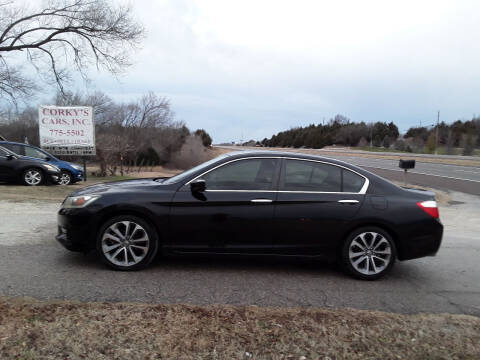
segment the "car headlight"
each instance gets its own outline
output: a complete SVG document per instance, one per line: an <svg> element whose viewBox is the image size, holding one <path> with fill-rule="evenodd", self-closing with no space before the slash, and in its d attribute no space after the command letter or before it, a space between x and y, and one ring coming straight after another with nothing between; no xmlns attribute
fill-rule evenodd
<svg viewBox="0 0 480 360"><path fill-rule="evenodd" d="M86 195L82 196L77 196L67 197L64 201L62 205L63 208L81 208L85 207L93 202L99 198L100 198L100 195Z"/></svg>
<svg viewBox="0 0 480 360"><path fill-rule="evenodd" d="M47 170L52 171L60 172L61 171L57 166L48 164L44 164L44 166Z"/></svg>
<svg viewBox="0 0 480 360"><path fill-rule="evenodd" d="M70 164L72 167L73 168L79 171L83 171L83 166L78 165L74 164Z"/></svg>

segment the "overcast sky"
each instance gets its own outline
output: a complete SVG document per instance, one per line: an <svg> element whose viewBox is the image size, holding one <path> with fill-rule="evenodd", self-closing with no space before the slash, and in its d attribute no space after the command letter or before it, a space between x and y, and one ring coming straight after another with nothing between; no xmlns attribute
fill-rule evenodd
<svg viewBox="0 0 480 360"><path fill-rule="evenodd" d="M137 0L133 3L137 18L145 24L148 34L142 49L134 55L135 64L119 83L108 76L96 76L95 87L106 92L116 99L130 99L151 90L170 98L178 118L185 121L189 129L205 128L217 142L262 139L287 128L326 121L338 113L357 121L394 121L403 132L411 125L431 124L435 121L437 109L441 111L441 120L451 122L457 119L469 119L480 111L480 0L435 1L409 0L350 1L258 0Z"/></svg>

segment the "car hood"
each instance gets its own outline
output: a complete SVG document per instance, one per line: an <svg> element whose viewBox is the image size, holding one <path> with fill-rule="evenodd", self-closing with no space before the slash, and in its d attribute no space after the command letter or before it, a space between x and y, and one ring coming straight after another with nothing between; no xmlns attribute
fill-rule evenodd
<svg viewBox="0 0 480 360"><path fill-rule="evenodd" d="M140 179L111 182L104 183L92 185L81 189L70 194L70 196L75 196L92 194L96 194L108 192L132 192L145 190L155 186L161 185L163 179L153 178L146 179Z"/></svg>

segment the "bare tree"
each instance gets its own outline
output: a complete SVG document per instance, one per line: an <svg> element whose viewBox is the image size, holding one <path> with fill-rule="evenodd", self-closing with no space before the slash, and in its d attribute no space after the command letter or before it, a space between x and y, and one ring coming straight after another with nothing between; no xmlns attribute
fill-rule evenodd
<svg viewBox="0 0 480 360"><path fill-rule="evenodd" d="M77 71L87 81L87 71L93 64L98 69L103 68L116 75L130 64L129 57L131 48L137 46L143 37L144 28L132 18L129 6L113 6L109 0L49 0L43 9L33 9L22 6L13 1L0 3L0 94L15 102L17 98L31 94L35 91L35 82L19 64L19 58L13 54L23 54L27 63L32 65L44 80L55 83L63 95L65 85L71 78L71 68Z"/></svg>
<svg viewBox="0 0 480 360"><path fill-rule="evenodd" d="M148 128L159 128L172 124L174 115L171 110L170 103L168 99L164 97L158 97L155 93L150 91L150 92L143 96L139 101L130 103L124 107L124 116L123 125L126 127L136 127L141 129Z"/></svg>

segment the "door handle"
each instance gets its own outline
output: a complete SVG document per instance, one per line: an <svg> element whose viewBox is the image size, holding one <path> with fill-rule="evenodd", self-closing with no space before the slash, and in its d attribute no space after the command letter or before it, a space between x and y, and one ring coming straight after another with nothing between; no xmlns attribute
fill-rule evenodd
<svg viewBox="0 0 480 360"><path fill-rule="evenodd" d="M356 204L360 202L357 200L338 200L339 203L346 204Z"/></svg>
<svg viewBox="0 0 480 360"><path fill-rule="evenodd" d="M271 203L274 201L270 199L251 199L253 200L249 200L253 203Z"/></svg>

